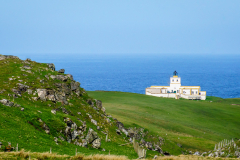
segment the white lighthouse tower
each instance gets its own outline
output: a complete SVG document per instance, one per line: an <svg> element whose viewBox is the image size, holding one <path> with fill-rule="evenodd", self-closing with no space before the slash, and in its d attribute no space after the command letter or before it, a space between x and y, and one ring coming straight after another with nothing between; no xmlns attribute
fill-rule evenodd
<svg viewBox="0 0 240 160"><path fill-rule="evenodd" d="M182 78L178 77L178 73L175 71L174 70L173 75L174 76L170 77L170 88L169 88L171 93L179 93L180 92L179 88L181 87L181 79Z"/></svg>

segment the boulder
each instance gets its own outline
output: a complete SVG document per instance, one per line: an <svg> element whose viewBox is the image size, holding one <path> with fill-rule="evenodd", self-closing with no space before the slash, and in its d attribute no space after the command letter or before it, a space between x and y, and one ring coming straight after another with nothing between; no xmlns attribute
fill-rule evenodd
<svg viewBox="0 0 240 160"><path fill-rule="evenodd" d="M57 72L62 73L66 72L65 71L65 69L61 69Z"/></svg>
<svg viewBox="0 0 240 160"><path fill-rule="evenodd" d="M70 74L65 75L71 80L73 80L73 76Z"/></svg>
<svg viewBox="0 0 240 160"><path fill-rule="evenodd" d="M63 75L57 75L56 78L57 79L64 82L67 81L68 77Z"/></svg>
<svg viewBox="0 0 240 160"><path fill-rule="evenodd" d="M86 141L89 143L91 143L96 139L98 138L97 132L96 132L92 129L90 127L86 137Z"/></svg>
<svg viewBox="0 0 240 160"><path fill-rule="evenodd" d="M93 105L93 103L91 99L88 99L87 102L89 105Z"/></svg>
<svg viewBox="0 0 240 160"><path fill-rule="evenodd" d="M80 83L78 82L71 82L71 90L74 91L76 90L80 87Z"/></svg>
<svg viewBox="0 0 240 160"><path fill-rule="evenodd" d="M55 71L55 65L53 63L49 63L47 64L49 68L53 71Z"/></svg>
<svg viewBox="0 0 240 160"><path fill-rule="evenodd" d="M51 113L56 114L56 110L54 108L52 111L51 109Z"/></svg>
<svg viewBox="0 0 240 160"><path fill-rule="evenodd" d="M25 69L31 69L31 67L26 65L22 67Z"/></svg>
<svg viewBox="0 0 240 160"><path fill-rule="evenodd" d="M100 148L101 144L101 140L102 139L99 138L95 139L92 143L92 147L98 149Z"/></svg>
<svg viewBox="0 0 240 160"><path fill-rule="evenodd" d="M30 87L29 86L19 83L17 83L19 91L23 92L28 91L26 90Z"/></svg>
<svg viewBox="0 0 240 160"><path fill-rule="evenodd" d="M12 107L14 104L15 103L8 101L10 100L5 99L1 99L3 100L0 100L0 104L1 103L6 106Z"/></svg>
<svg viewBox="0 0 240 160"><path fill-rule="evenodd" d="M116 129L116 133L120 135L121 135L121 131L118 129Z"/></svg>
<svg viewBox="0 0 240 160"><path fill-rule="evenodd" d="M102 109L102 101L98 100L95 100L96 102L97 107L100 109Z"/></svg>
<svg viewBox="0 0 240 160"><path fill-rule="evenodd" d="M52 78L54 81L56 78L56 76L55 75L51 75L50 78Z"/></svg>
<svg viewBox="0 0 240 160"><path fill-rule="evenodd" d="M21 111L24 111L24 108L21 108Z"/></svg>
<svg viewBox="0 0 240 160"><path fill-rule="evenodd" d="M47 91L46 89L37 89L38 96L42 101L46 101Z"/></svg>

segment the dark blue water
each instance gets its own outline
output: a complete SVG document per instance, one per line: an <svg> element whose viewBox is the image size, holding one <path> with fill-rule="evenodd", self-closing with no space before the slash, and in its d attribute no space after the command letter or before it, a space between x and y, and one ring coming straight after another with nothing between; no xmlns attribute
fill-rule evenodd
<svg viewBox="0 0 240 160"><path fill-rule="evenodd" d="M27 54L25 55L17 55L22 59L30 58L34 61L48 63L54 63L57 70L63 68L64 68L66 73L72 74L75 80L80 82L82 87L89 91L100 90L117 91L130 92L144 94L145 92L145 88L154 85L169 85L169 78L175 70L177 71L182 80L182 85L187 86L201 86L201 91L207 91L207 96L215 96L225 98L233 98L240 97L240 55L214 55L210 56L204 55L205 56L189 55L117 55L113 56L109 55L81 55L75 54L47 55L43 54L39 55L33 55Z"/></svg>

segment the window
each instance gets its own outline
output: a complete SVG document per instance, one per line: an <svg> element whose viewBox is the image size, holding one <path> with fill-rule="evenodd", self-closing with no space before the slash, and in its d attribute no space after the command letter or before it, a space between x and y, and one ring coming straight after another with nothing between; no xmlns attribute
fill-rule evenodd
<svg viewBox="0 0 240 160"><path fill-rule="evenodd" d="M196 93L197 95L197 90Z"/></svg>
<svg viewBox="0 0 240 160"><path fill-rule="evenodd" d="M172 82L174 82L174 79L172 79Z"/></svg>
<svg viewBox="0 0 240 160"><path fill-rule="evenodd" d="M179 90L177 90L177 93L179 93Z"/></svg>
<svg viewBox="0 0 240 160"><path fill-rule="evenodd" d="M178 78L177 81L178 83Z"/></svg>

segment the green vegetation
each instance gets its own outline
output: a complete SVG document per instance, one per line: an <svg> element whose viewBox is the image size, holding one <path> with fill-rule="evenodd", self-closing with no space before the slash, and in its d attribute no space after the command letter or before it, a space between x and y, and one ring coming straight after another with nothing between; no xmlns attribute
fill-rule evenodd
<svg viewBox="0 0 240 160"><path fill-rule="evenodd" d="M175 99L161 98L139 94L119 92L97 91L88 91L89 96L101 100L108 113L129 127L138 125L143 127L150 131L153 134L163 137L168 143L181 144L184 149L194 151L206 151L213 150L216 143L217 143L224 139L240 138L240 124L239 120L240 116L240 98L228 99L224 99L216 97L209 97L204 101L200 101L181 99L177 100ZM162 149L171 152L175 149L172 145L164 145Z"/></svg>
<svg viewBox="0 0 240 160"><path fill-rule="evenodd" d="M9 59L0 60L0 100L6 99L22 106L20 107L13 107L6 106L0 103L0 142L2 142L3 146L1 150L10 142L14 148L18 144L20 150L25 148L25 151L38 152L49 152L51 147L53 153L71 155L75 155L76 147L78 152L86 155L97 154L104 154L125 155L131 158L136 158L137 156L131 144L122 146L119 145L127 143L124 137L127 137L123 134L119 135L115 133L117 128L114 120L112 119L111 123L107 123L104 117L100 115L104 113L100 109L99 113L91 107L86 101L90 99L95 103L93 99L85 92L83 88L80 88L81 94L79 97L75 93L69 94L68 105L64 105L60 102L53 102L49 100L45 101L38 100L36 101L31 98L37 97L36 89L40 88L43 89L56 89L55 83L63 83L70 84L71 78L64 82L56 79L54 80L50 78L48 79L44 76L55 75L66 75L49 69L46 64L39 63L32 61L24 61L11 58ZM54 141L54 137L64 136L64 131L67 125L63 120L69 118L79 126L83 125L81 121L86 121L87 129L84 133L85 137L90 127L97 132L100 139L102 139L100 149L93 149L90 144L85 148L69 143L58 138L58 144ZM17 95L18 98L14 98L12 88L18 88L18 82L28 86L33 90L33 94L29 94L25 91L20 94L22 95ZM61 109L63 106L71 114L65 114L60 110L55 114L51 113L51 109ZM101 126L100 132L97 130L97 126L94 125L87 114L90 114ZM43 123L38 120L40 119L50 128L50 134L47 134L43 128ZM109 138L112 142L105 142L105 134L101 131L108 132ZM26 72L28 69L20 70L26 65L31 67L30 72ZM156 154L149 151L148 156L152 157ZM43 79L43 83L39 81ZM20 110L24 107L24 111ZM81 115L76 113L81 112Z"/></svg>

